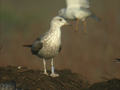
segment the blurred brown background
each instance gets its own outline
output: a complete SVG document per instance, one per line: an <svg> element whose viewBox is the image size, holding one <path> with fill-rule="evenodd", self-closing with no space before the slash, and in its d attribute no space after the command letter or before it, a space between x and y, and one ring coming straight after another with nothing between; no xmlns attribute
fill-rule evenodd
<svg viewBox="0 0 120 90"><path fill-rule="evenodd" d="M83 30L83 26L81 23L79 28L79 32L74 32L74 31L73 27L67 27L67 26L62 28L62 47L63 45L62 51L55 59L56 70L57 69L70 69L74 72L76 72L83 76L87 79L92 82L96 82L107 79L116 78L120 78L120 64L111 62L116 58L120 56L120 9L120 0L91 0L91 8L96 14L98 16L101 18L101 22L96 22L96 21L90 18L88 19L87 26L88 33L84 33ZM35 69L41 69L42 71L43 67L42 60L37 57L32 55L30 51L30 49L21 47L24 44L30 44L41 34L45 32L49 29L49 23L52 17L56 15L57 15L58 10L64 7L65 7L65 1L63 0L0 0L0 66L13 65L20 65Z"/></svg>

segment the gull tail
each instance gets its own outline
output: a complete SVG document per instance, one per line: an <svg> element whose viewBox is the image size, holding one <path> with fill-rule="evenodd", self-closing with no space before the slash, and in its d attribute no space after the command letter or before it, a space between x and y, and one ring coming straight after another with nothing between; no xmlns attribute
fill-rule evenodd
<svg viewBox="0 0 120 90"><path fill-rule="evenodd" d="M97 21L98 22L102 20L98 17L93 13L92 13L90 17L91 17Z"/></svg>
<svg viewBox="0 0 120 90"><path fill-rule="evenodd" d="M33 46L31 45L23 45L23 47L26 47L31 48Z"/></svg>

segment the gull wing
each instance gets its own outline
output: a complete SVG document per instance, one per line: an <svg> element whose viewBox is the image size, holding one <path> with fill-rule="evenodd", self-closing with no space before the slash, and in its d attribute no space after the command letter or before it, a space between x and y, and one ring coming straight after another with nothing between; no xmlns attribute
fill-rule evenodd
<svg viewBox="0 0 120 90"><path fill-rule="evenodd" d="M38 38L33 44L31 49L32 53L33 54L37 54L39 51L43 46L43 44L40 40L40 38Z"/></svg>
<svg viewBox="0 0 120 90"><path fill-rule="evenodd" d="M90 6L90 0L79 0L80 7L87 8L91 7Z"/></svg>
<svg viewBox="0 0 120 90"><path fill-rule="evenodd" d="M85 8L89 8L90 6L90 1L88 0L66 0L67 8L82 8L80 7Z"/></svg>

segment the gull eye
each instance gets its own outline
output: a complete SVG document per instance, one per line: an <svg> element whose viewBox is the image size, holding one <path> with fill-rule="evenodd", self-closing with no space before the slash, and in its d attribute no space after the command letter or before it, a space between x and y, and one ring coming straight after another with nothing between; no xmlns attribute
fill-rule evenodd
<svg viewBox="0 0 120 90"><path fill-rule="evenodd" d="M62 19L59 19L59 21L62 21Z"/></svg>

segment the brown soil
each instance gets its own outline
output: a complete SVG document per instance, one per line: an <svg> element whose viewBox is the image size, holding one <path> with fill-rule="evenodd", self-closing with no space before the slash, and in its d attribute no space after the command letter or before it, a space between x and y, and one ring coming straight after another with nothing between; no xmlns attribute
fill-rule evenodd
<svg viewBox="0 0 120 90"><path fill-rule="evenodd" d="M13 81L16 82L16 87L18 88L22 88L22 90L120 90L120 80L117 79L109 80L105 82L96 83L90 86L86 80L80 79L81 77L77 74L73 73L69 70L59 70L56 72L60 74L60 77L55 78L49 77L51 76L47 76L41 73L43 73L43 72L39 70L34 70L28 69L24 67L20 67L20 68L13 66L15 67L11 66L7 66L9 67L0 67L0 83L4 83Z"/></svg>
<svg viewBox="0 0 120 90"><path fill-rule="evenodd" d="M96 83L91 86L90 86L88 90L120 90L120 80L116 79L111 79L113 80L109 80L104 82Z"/></svg>
<svg viewBox="0 0 120 90"><path fill-rule="evenodd" d="M87 86L87 83L86 83L81 80L80 80L78 75L73 73L69 70L63 70L55 71L60 74L60 77L54 78L53 78L49 76L44 75L42 71L38 70L31 70L24 67L23 67L20 69L17 68L19 67L13 67L9 66L7 67L0 67L0 83L8 82L11 81L15 81L16 83L17 88L21 88L25 90L83 90L83 88Z"/></svg>

